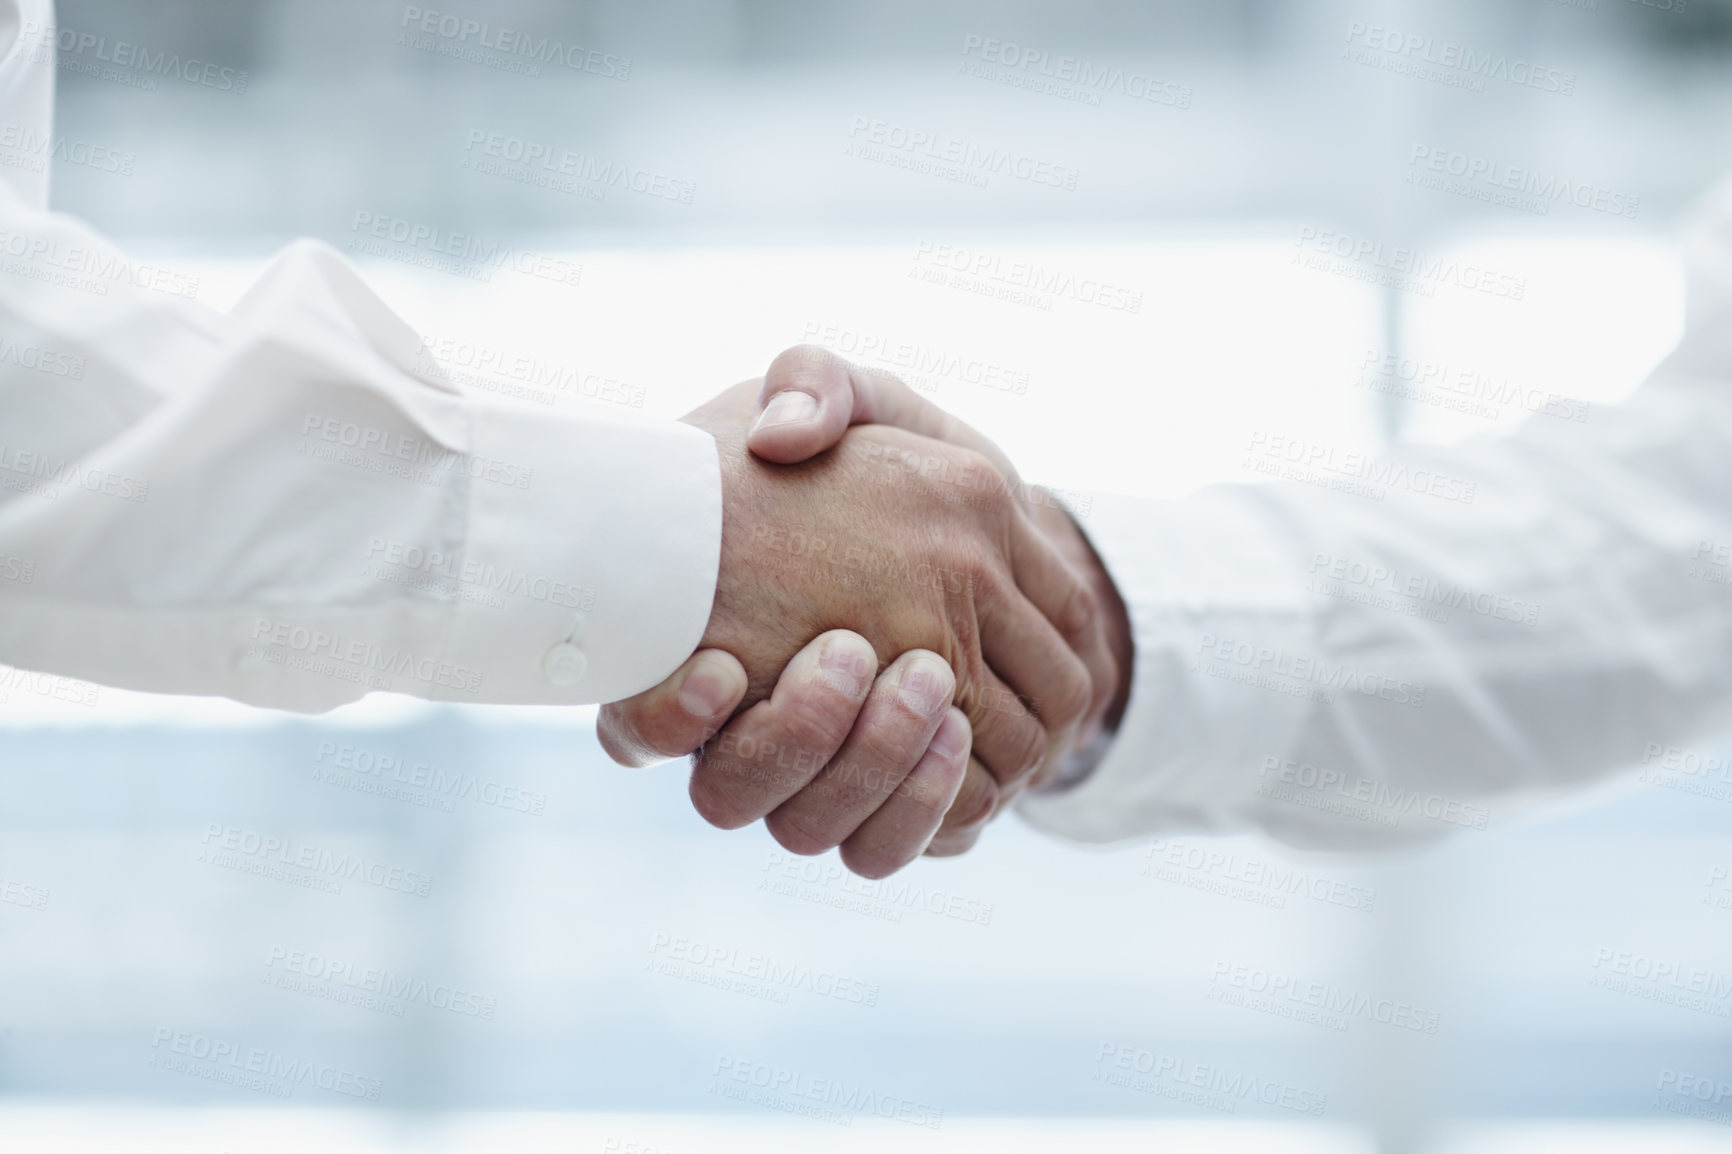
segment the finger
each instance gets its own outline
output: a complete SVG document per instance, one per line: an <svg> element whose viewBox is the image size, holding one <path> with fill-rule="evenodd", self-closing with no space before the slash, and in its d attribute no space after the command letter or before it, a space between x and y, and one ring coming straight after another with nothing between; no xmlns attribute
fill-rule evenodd
<svg viewBox="0 0 1732 1154"><path fill-rule="evenodd" d="M977 829L983 826L996 814L999 789L993 775L974 757L970 757L965 770L962 784L944 816L938 837Z"/></svg>
<svg viewBox="0 0 1732 1154"><path fill-rule="evenodd" d="M1044 731L1045 745L1042 756L1028 772L1037 773L1069 752L1097 693L1089 670L1060 633L1020 589L997 587L990 579L980 585L977 603L982 657L993 672L1021 699L1015 703L1035 715ZM1002 786L1021 779L1021 775L1013 772L998 778Z"/></svg>
<svg viewBox="0 0 1732 1154"><path fill-rule="evenodd" d="M804 344L779 353L765 374L758 401L758 414L748 434L748 449L762 459L775 463L790 464L805 460L836 444L854 419L854 400L847 364L826 349Z"/></svg>
<svg viewBox="0 0 1732 1154"><path fill-rule="evenodd" d="M661 684L633 697L601 707L596 730L603 749L620 765L640 767L693 753L718 730L733 712L747 691L748 679L741 662L723 650L699 650Z"/></svg>
<svg viewBox="0 0 1732 1154"><path fill-rule="evenodd" d="M1024 792L1033 787L1036 779L1032 776L1000 789L986 821L979 823L982 828L997 818L1014 805Z"/></svg>
<svg viewBox="0 0 1732 1154"><path fill-rule="evenodd" d="M1122 672L1122 657L1113 644L1115 621L1113 603L1117 596L1108 578L1103 589L1104 567L1078 523L1056 502L1038 502L1027 510L1036 533L1053 544L1063 561L1090 591L1090 599L1084 600L1082 609L1072 610L1076 617L1087 617L1091 624L1085 629L1076 629L1073 618L1059 630L1088 667L1096 690L1079 741L1086 743L1105 720L1120 687ZM1017 565L1013 556L1013 573Z"/></svg>
<svg viewBox="0 0 1732 1154"><path fill-rule="evenodd" d="M917 764L876 811L869 816L841 843L841 859L854 874L873 879L889 876L918 857L933 840L966 775L972 733L962 712L950 707Z"/></svg>
<svg viewBox="0 0 1732 1154"><path fill-rule="evenodd" d="M1033 715L1018 694L1003 682L990 667L981 663L958 693L956 703L965 713L973 728L973 754L997 785L1002 786L1032 774L1042 766L1048 754L1047 730ZM1040 616L1030 610L1030 614L1038 621Z"/></svg>
<svg viewBox="0 0 1732 1154"><path fill-rule="evenodd" d="M917 649L903 655L879 676L844 743L812 781L768 816L766 826L779 843L795 854L820 854L840 844L889 799L922 758L945 717L956 683L949 665L935 653Z"/></svg>
<svg viewBox="0 0 1732 1154"><path fill-rule="evenodd" d="M758 417L748 437L748 448L761 459L784 464L799 462L835 445L850 425L883 424L979 451L1008 479L1017 477L1009 459L992 441L921 396L895 376L878 370L862 369L820 346L800 345L780 353L767 369L760 392Z"/></svg>
<svg viewBox="0 0 1732 1154"><path fill-rule="evenodd" d="M852 730L878 669L876 652L862 636L843 630L832 630L811 641L785 667L769 699L761 701L732 720L715 739L698 752L690 783L690 795L697 812L712 824L725 829L740 828L766 815L804 786L825 766Z"/></svg>
<svg viewBox="0 0 1732 1154"><path fill-rule="evenodd" d="M753 452L766 459L783 463L800 461L835 444L851 422L885 424L979 451L1003 477L1011 500L1011 573L1030 601L1045 615L1074 654L1080 657L1089 680L1086 693L1074 676L1075 662L1064 661L1061 680L1007 677L1017 691L1044 703L1045 715L1059 720L1049 727L1049 755L1038 768L1054 766L1090 718L1104 714L1118 685L1118 673L1093 591L1022 509L1030 498L1006 456L991 441L926 400L892 375L858 368L822 347L803 345L782 352L767 370L760 393L760 416L747 443ZM1007 656L1016 650L1007 637L999 652Z"/></svg>
<svg viewBox="0 0 1732 1154"><path fill-rule="evenodd" d="M1080 572L1063 557L1051 538L1018 510L1010 516L1010 567L1017 589L1049 623L1072 657L1047 680L1045 697L1037 690L1025 690L1041 701L1036 711L1048 724L1049 732L1067 728L1065 753L1083 725L1104 714L1118 687L1118 669L1109 640L1105 614L1097 596ZM999 657L987 657L1012 686L1023 689L1022 675L1007 674L1006 665L1017 651L1013 638L999 633L993 639ZM1078 662L1087 681L1074 677ZM1027 661L1017 665L1026 671Z"/></svg>
<svg viewBox="0 0 1732 1154"><path fill-rule="evenodd" d="M962 854L973 848L980 839L983 829L979 827L953 834L939 833L925 851L926 856L939 857L950 857Z"/></svg>

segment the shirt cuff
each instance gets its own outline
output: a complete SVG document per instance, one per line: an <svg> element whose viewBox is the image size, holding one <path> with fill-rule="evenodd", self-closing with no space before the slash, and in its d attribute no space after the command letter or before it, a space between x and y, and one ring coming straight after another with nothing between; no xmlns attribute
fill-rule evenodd
<svg viewBox="0 0 1732 1154"><path fill-rule="evenodd" d="M1257 765L1258 752L1300 727L1310 711L1307 701L1207 674L1208 655L1224 641L1255 638L1263 646L1304 627L1302 583L1254 498L1243 488L1208 491L1178 503L1097 496L1083 527L1127 605L1136 650L1129 701L1115 739L1089 775L1070 787L1026 794L1017 808L1026 821L1045 832L1078 841L1099 843L1180 830L1216 830L1235 827L1242 781L1219 772L1220 765Z"/></svg>
<svg viewBox="0 0 1732 1154"><path fill-rule="evenodd" d="M660 682L696 649L708 624L718 575L722 518L720 466L714 440L705 432L684 424L591 415L575 419L501 408L477 408L469 456L470 498L457 606L443 651L450 661L479 674L477 687L447 686L429 695L459 701L487 700L531 704L586 704L626 698Z"/></svg>

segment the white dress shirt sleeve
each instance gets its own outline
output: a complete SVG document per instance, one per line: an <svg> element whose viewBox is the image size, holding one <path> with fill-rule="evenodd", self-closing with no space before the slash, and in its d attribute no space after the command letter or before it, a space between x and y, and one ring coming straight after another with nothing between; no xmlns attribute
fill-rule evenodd
<svg viewBox="0 0 1732 1154"><path fill-rule="evenodd" d="M719 561L722 495L714 442L685 424L528 413L476 403L431 368L419 339L330 247L303 241L282 252L234 310L221 314L196 302L196 282L175 271L132 262L81 222L46 212L46 171L0 169L0 662L133 689L219 696L296 710L323 710L380 689L451 701L571 704L615 700L656 684L696 648L709 616ZM0 0L0 94L6 120L46 140L55 52L47 0Z"/></svg>
<svg viewBox="0 0 1732 1154"><path fill-rule="evenodd" d="M1252 453L1323 482L1222 486L1176 502L1097 501L1084 526L1131 610L1136 651L1132 696L1117 739L1090 776L1071 788L1028 797L1020 810L1036 826L1081 841L1108 841L1166 831L1261 829L1293 845L1335 849L1402 841L1487 822L1494 801L1499 807L1639 765L1697 787L1726 788L1686 746L1732 725L1732 183L1712 197L1686 238L1689 310L1683 343L1625 405L1532 418L1513 436L1446 450L1400 452L1380 461L1313 460L1314 447L1262 441ZM1340 489L1369 480L1383 499Z"/></svg>

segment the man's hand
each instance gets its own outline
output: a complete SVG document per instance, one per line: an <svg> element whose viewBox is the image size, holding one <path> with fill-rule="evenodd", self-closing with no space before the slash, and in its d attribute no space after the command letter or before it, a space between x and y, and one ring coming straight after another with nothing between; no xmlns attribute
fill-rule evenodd
<svg viewBox="0 0 1732 1154"><path fill-rule="evenodd" d="M1127 610L1101 560L1072 517L1049 492L1023 484L1010 460L994 442L957 418L928 401L890 373L855 366L820 346L796 346L779 355L768 370L759 397L759 412L747 444L753 454L765 460L791 464L803 461L833 446L851 425L884 424L981 453L1002 475L1024 509L1094 593L1102 616L1099 624L1107 645L1105 657L1099 648L1080 650L1095 681L1096 696L1082 735L1083 745L1093 740L1102 724L1115 728L1128 701L1130 672L1134 655Z"/></svg>
<svg viewBox="0 0 1732 1154"><path fill-rule="evenodd" d="M784 846L806 853L816 831L829 831L819 842L840 843L843 861L858 874L876 879L894 872L924 852L957 796L967 770L971 731L967 718L949 703L954 683L950 670L936 655L920 651L904 654L873 681L878 662L869 642L854 633L838 630L819 635L788 664L771 696L734 718L716 741L710 741L747 692L747 674L734 657L718 650L701 650L660 685L627 703L605 709L598 730L603 747L622 765L645 764L708 746L695 759L690 791L698 812L723 829L748 823L754 811L791 792L795 795L770 813L770 829Z"/></svg>
<svg viewBox="0 0 1732 1154"><path fill-rule="evenodd" d="M686 418L715 434L723 458L724 512L722 578L705 644L727 652L701 651L661 687L603 710L602 738L617 759L633 763L687 751L711 735L739 700L760 700L785 668L768 706L784 717L804 719L793 742L746 740L750 727L771 724L755 705L701 751L693 777L693 802L715 824L737 826L767 815L772 833L795 852L816 853L840 843L851 859L851 837L886 811L882 844L862 872L887 872L926 848L924 823L896 818L897 809L928 808L945 792L927 781L905 747L920 731L907 725L887 739L892 723L916 712L884 684L921 666L923 648L960 673L958 702L974 731L973 758L931 852L958 852L970 845L980 826L1038 772L1046 773L1108 705L1119 679L1098 618L1095 594L1036 526L1015 485L982 453L888 428L853 429L824 457L795 467L771 469L745 452L755 381L728 393ZM835 699L836 711L821 718L811 703L823 690L788 660L808 639L844 626L857 630L875 655L905 654L872 686ZM847 365L797 349L772 365L769 385L799 380L810 369L846 377ZM778 439L774 408L752 433L753 442ZM833 442L851 418L846 411L827 436ZM851 700L860 714L852 732L845 704ZM926 757L944 762L941 739Z"/></svg>

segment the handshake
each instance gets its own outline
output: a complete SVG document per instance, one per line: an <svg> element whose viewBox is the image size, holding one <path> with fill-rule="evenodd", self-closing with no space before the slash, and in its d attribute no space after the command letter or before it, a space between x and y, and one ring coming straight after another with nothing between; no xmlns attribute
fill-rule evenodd
<svg viewBox="0 0 1732 1154"><path fill-rule="evenodd" d="M720 455L724 513L718 586L702 647L658 687L602 709L598 736L612 758L629 766L692 754L691 798L699 814L718 828L740 828L762 818L775 839L793 854L818 854L838 846L848 868L871 879L887 876L921 856L963 853L1022 790L1049 782L1069 757L1085 757L1116 724L1128 697L1132 646L1125 607L1100 561L1072 519L1050 496L1024 486L998 447L886 374L860 369L819 348L801 346L778 355L763 379L731 388L683 419L713 435Z"/></svg>

